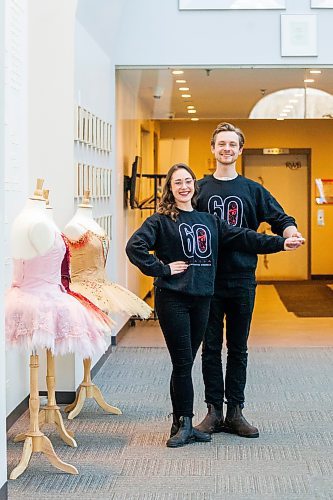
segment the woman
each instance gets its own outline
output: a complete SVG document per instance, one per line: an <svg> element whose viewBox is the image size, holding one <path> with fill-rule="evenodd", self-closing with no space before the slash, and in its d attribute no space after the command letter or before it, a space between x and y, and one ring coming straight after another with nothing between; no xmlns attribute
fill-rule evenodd
<svg viewBox="0 0 333 500"><path fill-rule="evenodd" d="M158 212L147 219L129 240L126 249L129 260L145 274L156 278L155 308L171 359L173 368L170 383L170 391L173 410L173 423L170 437L167 442L167 447L179 447L193 441L210 441L210 435L193 429L192 425L194 392L191 373L194 360L208 322L210 300L213 295L217 256L219 247L265 254L298 248L302 243L300 238L283 238L279 236L267 236L251 230L228 226L225 222L208 213L194 210L197 187L195 175L187 165L179 163L171 167L167 175ZM150 254L151 249L155 251L155 255Z"/></svg>

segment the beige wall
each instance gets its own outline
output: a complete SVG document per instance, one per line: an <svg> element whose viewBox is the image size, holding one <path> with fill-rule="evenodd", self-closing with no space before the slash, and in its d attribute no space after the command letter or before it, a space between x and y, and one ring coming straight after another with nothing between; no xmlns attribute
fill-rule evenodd
<svg viewBox="0 0 333 500"><path fill-rule="evenodd" d="M306 148L311 149L311 200L310 204L311 212L311 274L333 274L333 253L332 249L333 219L333 205L321 206L324 210L325 226L317 226L317 211L318 207L315 203L315 178L333 178L333 152L330 146L333 135L333 120L287 120L283 121L269 120L232 120L234 124L238 126L244 131L246 138L246 148L282 147L289 148ZM202 121L198 122L178 121L160 121L160 138L166 138L173 137L177 138L190 136L189 164L200 178L205 173L209 173L208 166L212 165L210 149L210 140L211 134L215 127L220 121ZM240 161L237 167L240 172Z"/></svg>

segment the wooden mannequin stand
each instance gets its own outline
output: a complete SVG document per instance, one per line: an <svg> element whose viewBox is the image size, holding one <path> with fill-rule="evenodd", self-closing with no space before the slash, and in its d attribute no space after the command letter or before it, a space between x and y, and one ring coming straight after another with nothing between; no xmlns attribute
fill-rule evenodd
<svg viewBox="0 0 333 500"><path fill-rule="evenodd" d="M65 472L72 474L78 474L78 470L73 466L64 462L59 459L54 450L50 440L40 431L38 418L39 410L38 374L39 361L37 353L30 356L30 397L29 401L30 421L30 428L25 434L25 439L22 456L19 463L10 474L10 479L15 479L21 475L24 472L28 465L33 452L39 452L44 453L53 466Z"/></svg>
<svg viewBox="0 0 333 500"><path fill-rule="evenodd" d="M71 447L76 448L77 444L71 432L66 430L63 421L59 406L56 404L55 391L55 376L54 357L51 351L47 348L47 373L46 380L48 395L48 403L40 410L38 418L39 420L39 426L41 427L45 424L54 424L62 440ZM26 434L18 434L13 440L17 442L25 440Z"/></svg>
<svg viewBox="0 0 333 500"><path fill-rule="evenodd" d="M91 367L91 358L87 358L83 360L84 368L84 376L83 380L78 389L74 402L66 407L64 411L69 413L68 419L74 419L80 412L84 404L85 398L93 398L100 407L107 412L110 413L119 415L122 414L121 410L106 403L102 394L99 388L92 382L90 373Z"/></svg>

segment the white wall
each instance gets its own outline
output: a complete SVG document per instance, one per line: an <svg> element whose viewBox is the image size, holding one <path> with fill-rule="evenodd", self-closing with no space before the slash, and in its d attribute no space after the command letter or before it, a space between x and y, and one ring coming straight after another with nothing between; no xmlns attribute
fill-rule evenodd
<svg viewBox="0 0 333 500"><path fill-rule="evenodd" d="M5 349L4 326L3 303L2 299L4 288L2 279L0 285L0 375L0 490L6 482L7 478L6 444L6 404L5 406L6 396ZM5 30L5 5L3 1L0 4L0 31L1 35L0 40L0 185L4 184L4 163L5 159L4 154L4 104L5 82L5 74L4 70L5 64L5 40L4 36ZM0 241L0 274L4 277L4 243L3 238ZM4 191L0 189L0 224L3 228L4 221L3 217L4 211Z"/></svg>
<svg viewBox="0 0 333 500"><path fill-rule="evenodd" d="M286 0L287 10L242 10L178 11L178 0L159 1L153 0L99 0L97 13L96 4L87 0L78 0L78 14L82 22L105 49L113 52L116 65L195 65L264 65L297 64L303 66L311 64L331 64L331 46L327 41L333 21L333 9L310 9L310 0ZM280 52L280 14L318 14L318 57L281 57Z"/></svg>

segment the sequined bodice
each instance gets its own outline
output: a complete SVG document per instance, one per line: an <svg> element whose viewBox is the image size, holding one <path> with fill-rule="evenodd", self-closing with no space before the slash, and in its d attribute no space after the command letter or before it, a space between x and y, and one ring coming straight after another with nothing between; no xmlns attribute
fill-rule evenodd
<svg viewBox="0 0 333 500"><path fill-rule="evenodd" d="M71 277L72 281L93 280L105 280L105 266L109 248L109 238L106 236L100 236L88 230L79 240L75 242L68 240L71 256Z"/></svg>

